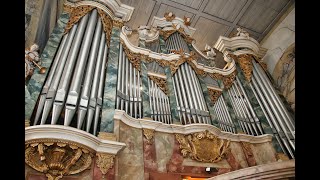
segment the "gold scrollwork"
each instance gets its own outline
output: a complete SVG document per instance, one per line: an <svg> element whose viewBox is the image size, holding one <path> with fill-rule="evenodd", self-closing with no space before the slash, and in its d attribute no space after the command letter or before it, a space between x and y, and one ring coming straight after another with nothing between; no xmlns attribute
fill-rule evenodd
<svg viewBox="0 0 320 180"><path fill-rule="evenodd" d="M166 12L164 15L164 16L166 19L166 21L170 21L170 22L174 19L175 19L176 16L174 16L176 15L171 12Z"/></svg>
<svg viewBox="0 0 320 180"><path fill-rule="evenodd" d="M168 89L166 79L162 78L156 76L148 75L151 80L155 83L156 83L156 84L167 96L168 92Z"/></svg>
<svg viewBox="0 0 320 180"><path fill-rule="evenodd" d="M93 154L87 149L72 144L57 142L48 142L42 139L42 142L28 143L25 146L25 163L37 171L45 173L48 179L55 180L61 179L64 175L68 175L77 174L89 168L92 162Z"/></svg>
<svg viewBox="0 0 320 180"><path fill-rule="evenodd" d="M252 63L252 56L249 54L242 54L240 55L236 58L235 59L238 63L240 67L244 74L246 81L250 82L251 81L252 73L253 64Z"/></svg>
<svg viewBox="0 0 320 180"><path fill-rule="evenodd" d="M179 134L175 134L176 139L179 143L180 145L179 147L184 158L185 157L189 157L194 160L201 162L217 162L223 159L226 154L229 150L229 148L230 140L221 139L216 136L208 131L209 130L204 130L206 131L194 133L186 135Z"/></svg>
<svg viewBox="0 0 320 180"><path fill-rule="evenodd" d="M104 176L108 171L109 169L113 167L114 163L114 161L115 155L104 153L98 153L96 154L97 158L97 162L96 160L97 165Z"/></svg>
<svg viewBox="0 0 320 180"><path fill-rule="evenodd" d="M164 40L165 40L172 34L178 30L173 29L175 30L169 30L165 31L161 30L159 31L159 35L163 36Z"/></svg>
<svg viewBox="0 0 320 180"><path fill-rule="evenodd" d="M70 14L70 18L67 24L66 25L65 29L64 34L67 34L73 26L75 24L84 16L93 9L95 8L95 7L88 5L82 5L84 6L73 7ZM69 11L71 9L70 7Z"/></svg>
<svg viewBox="0 0 320 180"><path fill-rule="evenodd" d="M216 102L222 93L222 91L217 90L208 88L208 93L209 91L210 98L213 104Z"/></svg>
<svg viewBox="0 0 320 180"><path fill-rule="evenodd" d="M223 79L224 89L226 89L226 90L230 88L232 85L234 81L237 74L237 71L236 70L234 71L230 74L229 75L223 76Z"/></svg>
<svg viewBox="0 0 320 180"><path fill-rule="evenodd" d="M154 135L154 130L152 129L147 129L143 128L143 133L146 139L148 144L152 144L152 142Z"/></svg>
<svg viewBox="0 0 320 180"><path fill-rule="evenodd" d="M66 4L63 4L63 10L68 13L70 14L73 10L74 7L71 6Z"/></svg>
<svg viewBox="0 0 320 180"><path fill-rule="evenodd" d="M145 58L145 55L143 55L139 53L135 53L131 51L130 50L125 44L123 41L124 40L120 40L121 43L123 47L123 49L128 59L132 64L134 68L136 68L139 72L141 68L140 69L141 58Z"/></svg>
<svg viewBox="0 0 320 180"><path fill-rule="evenodd" d="M124 22L119 20L113 20L113 26L115 27L122 28L124 26Z"/></svg>
<svg viewBox="0 0 320 180"><path fill-rule="evenodd" d="M98 12L102 21L103 27L104 32L106 33L106 37L108 41L107 45L109 46L110 44L111 34L112 32L113 22L112 20L103 10L99 9L98 8Z"/></svg>

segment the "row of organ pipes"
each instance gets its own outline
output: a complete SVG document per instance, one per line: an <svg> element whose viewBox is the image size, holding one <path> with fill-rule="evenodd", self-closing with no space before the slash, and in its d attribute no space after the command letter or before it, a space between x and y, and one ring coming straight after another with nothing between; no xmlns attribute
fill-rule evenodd
<svg viewBox="0 0 320 180"><path fill-rule="evenodd" d="M99 120L102 103L106 63L108 50L106 36L103 30L102 23L96 9L94 9L83 17L73 26L69 32L64 35L59 46L41 93L34 119L34 125L39 124L63 124L66 126L72 126L96 134ZM62 118L64 122L59 122ZM59 117L64 115L64 118Z"/></svg>
<svg viewBox="0 0 320 180"><path fill-rule="evenodd" d="M101 20L95 8L79 20L62 39L41 92L34 116L33 125L54 124L62 124L66 126L72 126L96 135L102 104L108 50L106 37ZM253 60L253 73L252 80L248 84L257 100L280 146L288 156L294 158L295 144L295 126L294 121L261 66ZM232 86L218 98L213 107L214 115L218 121L220 129L233 133L237 133L234 123L237 122L244 133L257 136L265 133L254 109L238 76L237 76ZM187 63L182 63L172 77L173 85L178 112L181 124L203 123L212 124L211 119L199 80L191 66ZM116 109L124 110L129 115L135 118L143 118L143 110L141 89L142 85L141 74L133 65L127 57L120 43L119 62L117 80L117 86ZM159 88L157 84L148 77L148 89L151 112L151 118L156 121L169 124L173 123L170 110L169 97ZM177 31L165 40L165 47L168 53L181 49L186 53L190 53L188 45ZM224 96L229 96L230 102L235 115L236 119L231 118Z"/></svg>
<svg viewBox="0 0 320 180"><path fill-rule="evenodd" d="M142 109L141 86L141 80L140 73L132 64L128 59L126 56L125 52L123 50L122 44L120 44L120 49L119 62L118 71L117 88L117 92L116 109L124 110L127 114L135 118L142 118Z"/></svg>

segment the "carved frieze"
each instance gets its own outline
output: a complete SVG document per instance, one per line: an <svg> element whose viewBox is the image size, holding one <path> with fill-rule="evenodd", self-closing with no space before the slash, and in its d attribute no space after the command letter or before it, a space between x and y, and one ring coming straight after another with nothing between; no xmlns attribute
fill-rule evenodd
<svg viewBox="0 0 320 180"><path fill-rule="evenodd" d="M148 75L151 80L155 83L156 83L156 84L167 96L168 92L168 89L166 79L162 78L156 76Z"/></svg>
<svg viewBox="0 0 320 180"><path fill-rule="evenodd" d="M222 93L222 91L217 90L209 88L208 89L209 95L212 102L214 104L218 99Z"/></svg>
<svg viewBox="0 0 320 180"><path fill-rule="evenodd" d="M143 133L146 139L148 144L152 144L154 136L154 130L152 129L145 129L144 127L143 132Z"/></svg>
<svg viewBox="0 0 320 180"><path fill-rule="evenodd" d="M38 140L40 141L27 143L25 146L25 163L34 169L40 172L45 173L49 180L57 180L62 178L63 176L68 175L77 174L89 168L92 162L93 155L91 151L83 146L79 146L75 144L61 141L43 140Z"/></svg>
<svg viewBox="0 0 320 180"><path fill-rule="evenodd" d="M114 163L114 161L115 155L104 153L98 153L96 154L97 158L96 162L97 164L97 168L98 166L101 172L102 172L103 176L107 173L109 169L113 167Z"/></svg>
<svg viewBox="0 0 320 180"><path fill-rule="evenodd" d="M228 151L229 151L229 148L230 140L221 139L216 136L208 131L207 129L206 131L194 133L186 135L180 134L175 134L176 139L179 143L180 145L179 147L184 158L185 157L189 157L194 160L201 162L217 162L223 159Z"/></svg>
<svg viewBox="0 0 320 180"><path fill-rule="evenodd" d="M68 7L69 11L71 11L70 16L70 18L67 24L66 23L64 34L67 34L73 26L75 24L84 16L93 9L95 8L95 7L88 5L81 5L83 6L72 7Z"/></svg>

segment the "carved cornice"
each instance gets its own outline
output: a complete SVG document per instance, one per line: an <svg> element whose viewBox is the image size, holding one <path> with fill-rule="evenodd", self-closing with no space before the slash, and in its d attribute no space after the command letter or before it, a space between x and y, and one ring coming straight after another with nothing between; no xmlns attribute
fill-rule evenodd
<svg viewBox="0 0 320 180"><path fill-rule="evenodd" d="M131 127L142 129L144 128L149 129L153 129L157 132L161 132L175 134L182 134L187 135L187 134L199 132L207 130L211 133L218 137L222 139L228 139L234 142L241 142L260 143L271 142L272 138L272 135L268 134L258 136L254 136L245 134L235 134L228 132L222 131L218 128L212 125L206 124L193 124L187 125L167 124L156 121L144 119L137 119L133 118L121 110L115 110L114 120L118 120Z"/></svg>
<svg viewBox="0 0 320 180"><path fill-rule="evenodd" d="M148 144L152 144L154 136L154 129L147 129L143 128L143 134L145 137Z"/></svg>
<svg viewBox="0 0 320 180"><path fill-rule="evenodd" d="M156 83L156 84L167 96L168 92L168 89L166 79L161 78L156 76L148 75L148 76L150 79L151 80L155 83Z"/></svg>
<svg viewBox="0 0 320 180"><path fill-rule="evenodd" d="M235 58L234 58L239 65L241 69L244 74L245 78L246 81L251 82L252 72L253 65L252 62L252 55L248 54L242 54L240 55Z"/></svg>
<svg viewBox="0 0 320 180"><path fill-rule="evenodd" d="M34 169L40 172L45 173L49 180L57 180L61 178L65 175L77 174L89 168L91 164L93 155L89 149L77 146L77 145L67 143L47 141L48 140L43 140L36 143L26 143L25 148L25 163Z"/></svg>
<svg viewBox="0 0 320 180"><path fill-rule="evenodd" d="M185 157L189 157L194 160L201 162L217 162L223 159L229 149L230 140L222 139L219 138L207 130L206 131L185 135L179 134L175 134L176 139L179 143L180 145L179 147L184 158Z"/></svg>
<svg viewBox="0 0 320 180"><path fill-rule="evenodd" d="M122 3L118 0L84 0L76 2L69 2L69 0L68 0L64 3L67 5L75 7L79 6L88 5L101 9L107 13L113 20L115 19L119 19L124 22L125 22L129 21L133 13L134 9L134 7L129 6Z"/></svg>
<svg viewBox="0 0 320 180"><path fill-rule="evenodd" d="M88 5L87 5L84 5L75 7L70 6L67 8L70 12L71 10L70 17L70 18L67 24L66 23L64 34L67 34L73 26L75 24L84 16L88 13L93 9L96 7ZM65 7L69 5L65 4Z"/></svg>
<svg viewBox="0 0 320 180"><path fill-rule="evenodd" d="M96 163L103 175L103 178L106 173L107 173L109 169L113 167L114 163L114 161L115 155L103 153L98 153L96 154L97 158Z"/></svg>
<svg viewBox="0 0 320 180"><path fill-rule="evenodd" d="M208 88L208 92L210 96L210 98L213 104L215 104L215 103L218 99L222 93L223 92L215 89Z"/></svg>

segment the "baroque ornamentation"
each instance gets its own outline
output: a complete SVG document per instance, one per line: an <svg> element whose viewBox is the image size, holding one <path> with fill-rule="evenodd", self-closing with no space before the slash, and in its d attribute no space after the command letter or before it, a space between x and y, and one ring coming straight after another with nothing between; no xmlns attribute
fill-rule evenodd
<svg viewBox="0 0 320 180"><path fill-rule="evenodd" d="M184 15L184 19L183 17L184 21L184 23L186 26L190 26L191 22L189 21L191 20L190 17L185 17Z"/></svg>
<svg viewBox="0 0 320 180"><path fill-rule="evenodd" d="M213 104L216 102L222 93L222 91L217 90L208 88L208 93L209 91L210 98Z"/></svg>
<svg viewBox="0 0 320 180"><path fill-rule="evenodd" d="M237 73L236 69L235 72L234 70L231 74L224 76L223 77L222 81L223 79L224 89L228 90L226 89L229 89L231 87L234 81L237 74Z"/></svg>
<svg viewBox="0 0 320 180"><path fill-rule="evenodd" d="M161 78L156 76L148 75L151 80L155 83L156 83L156 84L167 96L168 92L168 89L166 79Z"/></svg>
<svg viewBox="0 0 320 180"><path fill-rule="evenodd" d="M104 176L108 171L109 169L113 167L114 163L114 161L115 155L104 153L97 153L96 156L97 156L97 160L96 161L97 165Z"/></svg>
<svg viewBox="0 0 320 180"><path fill-rule="evenodd" d="M179 147L184 158L185 157L189 157L194 160L201 162L217 162L223 159L226 154L229 150L229 148L230 140L224 140L219 138L207 130L206 131L194 133L186 135L179 134L175 134L175 136L180 145Z"/></svg>
<svg viewBox="0 0 320 180"><path fill-rule="evenodd" d="M152 144L152 142L154 135L154 130L152 129L147 129L143 128L143 133L145 137L148 144Z"/></svg>
<svg viewBox="0 0 320 180"><path fill-rule="evenodd" d="M88 149L66 142L58 142L42 140L38 142L30 142L26 144L25 149L25 163L37 171L45 173L49 180L56 180L61 179L64 175L68 175L77 174L89 168L91 164L93 155Z"/></svg>
<svg viewBox="0 0 320 180"><path fill-rule="evenodd" d="M82 5L84 6L73 7L69 8L72 9L70 14L70 18L67 24L66 25L65 29L64 34L67 34L73 26L75 24L84 16L93 9L95 8L95 7L88 5Z"/></svg>
<svg viewBox="0 0 320 180"><path fill-rule="evenodd" d="M246 81L250 82L251 81L252 73L253 64L252 63L252 56L249 54L242 54L240 55L235 59L238 63L240 67L244 74Z"/></svg>
<svg viewBox="0 0 320 180"><path fill-rule="evenodd" d="M111 36L112 31L113 23L112 19L102 10L100 9L96 9L98 10L98 14L99 14L102 21L104 33L105 31L106 35L108 41L107 41L108 43L107 44L109 48Z"/></svg>
<svg viewBox="0 0 320 180"><path fill-rule="evenodd" d="M128 59L132 64L134 68L136 68L139 72L141 68L140 69L141 58L147 59L146 58L146 56L139 53L135 53L131 51L130 50L125 44L123 41L124 40L120 40L123 47L123 49Z"/></svg>
<svg viewBox="0 0 320 180"><path fill-rule="evenodd" d="M122 28L123 25L124 27L124 22L122 21L117 20L113 20L113 26L115 27Z"/></svg>
<svg viewBox="0 0 320 180"><path fill-rule="evenodd" d="M66 4L63 4L63 10L68 13L70 14L72 11L74 7L71 6Z"/></svg>
<svg viewBox="0 0 320 180"><path fill-rule="evenodd" d="M175 19L176 16L174 16L176 15L171 12L166 12L164 15L164 16L166 19L166 21L170 21L170 22L174 19Z"/></svg>
<svg viewBox="0 0 320 180"><path fill-rule="evenodd" d="M34 71L34 70L36 67L39 68L39 72L40 74L44 74L46 72L46 68L45 67L41 67L41 62L38 51L39 50L39 46L37 44L33 44L30 48L25 49L25 80L33 75Z"/></svg>

